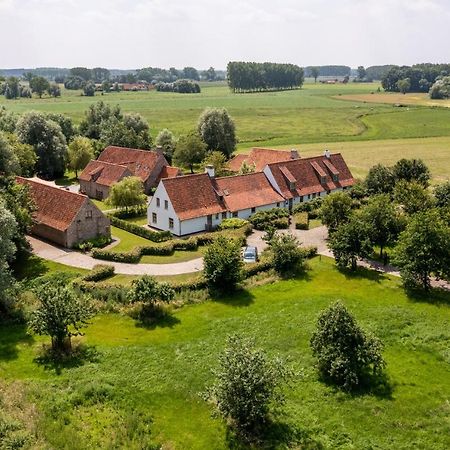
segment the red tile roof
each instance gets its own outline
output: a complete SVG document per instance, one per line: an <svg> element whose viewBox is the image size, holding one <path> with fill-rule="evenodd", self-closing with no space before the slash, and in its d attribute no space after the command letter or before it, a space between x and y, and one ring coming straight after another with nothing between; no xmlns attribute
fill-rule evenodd
<svg viewBox="0 0 450 450"><path fill-rule="evenodd" d="M166 190L175 211L180 220L185 220L220 213L226 211L225 205L220 199L209 176L205 173L172 178L168 178L161 180Z"/></svg>
<svg viewBox="0 0 450 450"><path fill-rule="evenodd" d="M103 150L103 151L98 158L98 161L127 166L133 175L140 177L144 183L152 174L162 157L166 166L167 162L162 154L149 150L144 150L121 147L113 146L109 146Z"/></svg>
<svg viewBox="0 0 450 450"><path fill-rule="evenodd" d="M75 218L83 204L89 200L87 196L65 190L42 181L37 181L20 177L16 177L16 181L21 184L30 186L30 194L36 206L36 210L33 216L33 220L39 224L44 224L52 228L62 231L66 231Z"/></svg>
<svg viewBox="0 0 450 450"><path fill-rule="evenodd" d="M113 164L103 161L91 160L80 175L78 180L92 182L90 181L106 186L111 186L119 181L124 177L132 175L131 171L124 165Z"/></svg>
<svg viewBox="0 0 450 450"><path fill-rule="evenodd" d="M280 202L284 202L284 198L274 190L264 173L259 172L249 174L217 178L215 181L219 189L220 194L223 194L223 198L228 210L233 212L250 208L273 204Z"/></svg>
<svg viewBox="0 0 450 450"><path fill-rule="evenodd" d="M237 155L228 162L228 167L233 171L238 172L245 160L248 165L254 165L257 172L262 171L267 164L284 161L288 161L292 159L291 151L262 148L258 148L254 147L247 156L242 154Z"/></svg>
<svg viewBox="0 0 450 450"><path fill-rule="evenodd" d="M316 193L333 190L339 188L350 186L354 184L354 180L350 171L341 154L331 154L329 159L324 156L305 158L278 163L270 164L267 166L272 173L283 195L287 198L291 198ZM294 179L289 181L283 173L287 169ZM289 183L295 180L295 190L291 191ZM338 180L333 182L333 175L338 175ZM321 177L326 177L323 183ZM334 171L339 173L333 173L332 166Z"/></svg>
<svg viewBox="0 0 450 450"><path fill-rule="evenodd" d="M169 166L164 166L161 171L158 177L157 184L162 179L168 178L172 178L177 177L182 175L182 174L181 170L177 167Z"/></svg>

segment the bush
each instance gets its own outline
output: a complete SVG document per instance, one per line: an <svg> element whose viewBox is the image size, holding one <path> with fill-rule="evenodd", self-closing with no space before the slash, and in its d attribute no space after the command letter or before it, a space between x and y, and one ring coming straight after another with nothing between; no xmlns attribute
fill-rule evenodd
<svg viewBox="0 0 450 450"><path fill-rule="evenodd" d="M114 266L108 265L96 265L89 273L81 277L81 281L91 282L95 282L106 279L114 275L115 271Z"/></svg>
<svg viewBox="0 0 450 450"><path fill-rule="evenodd" d="M229 419L242 438L251 441L262 433L268 420L270 406L281 404L285 398L280 389L282 384L287 378L289 374L282 364L280 360L270 360L264 351L254 348L254 341L233 335L227 338L227 346L224 351L219 357L219 367L214 372L216 381L203 397L214 402L219 412L225 419Z"/></svg>
<svg viewBox="0 0 450 450"><path fill-rule="evenodd" d="M381 354L382 344L376 337L366 334L358 325L355 319L341 302L336 302L320 314L317 324L317 328L311 339L312 354L317 358L318 369L323 378L330 380L345 390L351 390L361 385L362 382L367 381L368 376L379 374L386 365Z"/></svg>
<svg viewBox="0 0 450 450"><path fill-rule="evenodd" d="M110 217L111 225L129 232L136 235L144 238L154 242L161 242L166 241L172 238L172 234L168 231L163 231L159 232L157 231L153 231L147 228L141 226L121 219L117 217L111 215Z"/></svg>
<svg viewBox="0 0 450 450"><path fill-rule="evenodd" d="M74 248L84 252L88 252L94 248L102 248L111 243L112 240L110 236L98 236L98 237L91 239L83 241L75 245Z"/></svg>
<svg viewBox="0 0 450 450"><path fill-rule="evenodd" d="M294 274L304 267L304 261L305 257L299 246L300 244L295 236L288 234L275 234L272 238L269 243L272 256L273 267L280 275L285 276Z"/></svg>
<svg viewBox="0 0 450 450"><path fill-rule="evenodd" d="M204 275L208 283L209 287L225 291L229 291L235 289L236 285L242 278L242 271L243 263L241 257L240 243L234 240L225 238L224 236L219 236L208 248L204 257Z"/></svg>
<svg viewBox="0 0 450 450"><path fill-rule="evenodd" d="M139 217L146 216L147 210L146 206L139 206L135 207L131 207L126 210L124 209L117 210L109 214L109 217L115 217L119 219L125 219Z"/></svg>
<svg viewBox="0 0 450 450"><path fill-rule="evenodd" d="M229 218L222 221L218 228L219 230L232 229L238 229L248 224L248 221L240 218Z"/></svg>
<svg viewBox="0 0 450 450"><path fill-rule="evenodd" d="M288 223L289 211L285 209L279 208L274 208L269 210L259 211L252 216L249 220L256 230L265 230L269 226L274 227L278 229L288 228Z"/></svg>
<svg viewBox="0 0 450 450"><path fill-rule="evenodd" d="M295 214L294 214L293 218L295 223L295 228L297 229L304 230L308 230L309 226L309 217L307 212L299 212Z"/></svg>

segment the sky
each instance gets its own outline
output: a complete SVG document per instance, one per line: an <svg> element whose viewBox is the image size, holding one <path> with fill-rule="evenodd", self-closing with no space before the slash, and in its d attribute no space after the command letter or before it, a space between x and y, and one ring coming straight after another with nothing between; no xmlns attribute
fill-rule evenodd
<svg viewBox="0 0 450 450"><path fill-rule="evenodd" d="M192 66L201 69L211 66L223 70L229 60L292 63L302 66L313 65L344 64L352 67L385 64L409 65L421 62L450 62L449 46L450 38L450 0L178 0L0 0L0 68L67 67L81 66L132 69L149 66L166 68Z"/></svg>

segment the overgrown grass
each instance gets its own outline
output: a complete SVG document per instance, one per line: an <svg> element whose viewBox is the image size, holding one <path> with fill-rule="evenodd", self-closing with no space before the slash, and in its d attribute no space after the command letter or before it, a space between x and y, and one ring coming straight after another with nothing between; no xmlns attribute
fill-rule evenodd
<svg viewBox="0 0 450 450"><path fill-rule="evenodd" d="M251 336L272 355L280 354L299 375L294 378L282 416L276 417L276 437L282 438L288 429L298 431L298 448L363 449L369 448L390 449L448 449L450 379L450 328L450 294L434 294L429 298L407 298L398 279L362 269L355 274L337 271L331 259L321 257L310 261L311 270L302 278L257 287L230 297L178 309L166 320L149 328L142 327L129 317L109 314L97 316L81 341L97 351L97 358L77 365L62 367L59 376L51 365L44 367L35 361L44 338L28 335L21 325L0 328L0 374L6 381L19 380L27 388L30 402L36 402L40 416L39 432L52 448L142 448L150 441L174 449L224 449L229 447L225 425L220 419L211 417L211 408L197 395L213 380L210 370L217 362L217 356L224 347L226 336L233 331ZM338 392L318 380L309 346L309 340L319 312L335 299L341 299L365 329L372 331L384 341L390 391L379 391L375 394L354 396Z"/></svg>

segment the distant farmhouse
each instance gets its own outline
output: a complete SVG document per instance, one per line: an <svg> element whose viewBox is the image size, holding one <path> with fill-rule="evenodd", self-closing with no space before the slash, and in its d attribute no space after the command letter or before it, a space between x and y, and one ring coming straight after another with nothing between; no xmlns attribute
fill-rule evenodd
<svg viewBox="0 0 450 450"><path fill-rule="evenodd" d="M151 227L162 230L167 230L178 236L215 229L225 218L237 217L247 219L257 211L279 207L292 209L295 204L308 201L317 197L322 197L332 192L346 189L355 183L350 171L341 154L331 154L327 151L324 156L305 158L296 157L292 159L293 154L285 152L285 160L265 164L262 171L243 175L216 178L212 166L206 167L206 173L161 180L149 204L148 211L148 222ZM263 155L266 149L258 150L254 149L252 158L261 166L258 154Z"/></svg>
<svg viewBox="0 0 450 450"><path fill-rule="evenodd" d="M239 172L244 164L251 168L256 172L262 171L267 164L272 163L286 161L299 158L298 152L294 149L289 152L283 150L279 150L264 148L252 148L249 154L239 154L232 158L228 163L229 170L233 172Z"/></svg>
<svg viewBox="0 0 450 450"><path fill-rule="evenodd" d="M79 177L80 185L80 191L88 196L99 200L106 199L109 195L110 188L115 184L124 178L130 176L137 176L142 180L145 193L149 194L152 188L156 187L161 178L176 177L182 173L178 168L170 166L161 151L143 150L113 146L109 146L103 150L98 159L89 162Z"/></svg>
<svg viewBox="0 0 450 450"><path fill-rule="evenodd" d="M69 191L52 185L42 180L16 177L18 183L29 186L30 195L35 204L36 210L33 215L32 233L40 237L64 247L70 248L83 241L102 236L110 236L110 221L93 203L87 196Z"/></svg>

